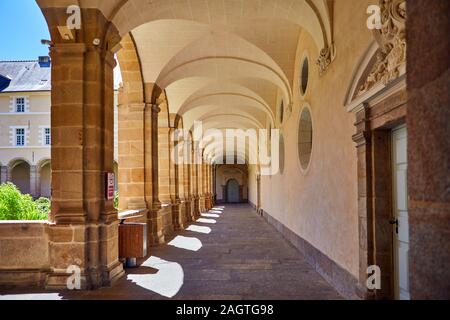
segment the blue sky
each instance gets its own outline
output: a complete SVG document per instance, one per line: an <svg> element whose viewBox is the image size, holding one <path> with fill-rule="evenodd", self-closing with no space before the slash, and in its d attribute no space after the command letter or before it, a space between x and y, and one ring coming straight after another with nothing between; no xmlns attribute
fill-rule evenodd
<svg viewBox="0 0 450 320"><path fill-rule="evenodd" d="M0 60L37 60L38 56L48 55L48 48L40 43L40 39L50 39L48 29L44 18L39 8L34 0L0 0L0 32L1 36L0 53Z"/></svg>

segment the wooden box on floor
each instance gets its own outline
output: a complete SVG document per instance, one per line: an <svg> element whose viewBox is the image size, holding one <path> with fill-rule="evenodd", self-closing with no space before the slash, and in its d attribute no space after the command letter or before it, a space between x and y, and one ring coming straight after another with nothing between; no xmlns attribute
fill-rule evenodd
<svg viewBox="0 0 450 320"><path fill-rule="evenodd" d="M121 259L132 258L143 258L147 256L147 241L146 237L147 233L146 228L147 228L146 224L138 223L125 223L119 225L119 255Z"/></svg>

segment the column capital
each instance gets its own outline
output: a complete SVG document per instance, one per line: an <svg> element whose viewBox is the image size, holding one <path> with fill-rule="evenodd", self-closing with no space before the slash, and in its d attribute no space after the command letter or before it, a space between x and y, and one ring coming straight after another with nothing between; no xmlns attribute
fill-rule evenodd
<svg viewBox="0 0 450 320"><path fill-rule="evenodd" d="M159 105L155 104L148 104L151 108L152 112L158 114L161 112L161 107L160 109Z"/></svg>
<svg viewBox="0 0 450 320"><path fill-rule="evenodd" d="M80 55L84 54L87 50L87 45L83 43L57 43L50 47L50 53L53 54L57 54L73 56Z"/></svg>

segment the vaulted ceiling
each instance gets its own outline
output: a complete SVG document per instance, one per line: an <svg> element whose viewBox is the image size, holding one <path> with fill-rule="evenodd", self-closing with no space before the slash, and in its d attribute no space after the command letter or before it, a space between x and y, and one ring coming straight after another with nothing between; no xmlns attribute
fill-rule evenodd
<svg viewBox="0 0 450 320"><path fill-rule="evenodd" d="M170 113L182 115L185 128L191 128L195 120L202 120L205 126L218 129L233 128L245 129L254 128L265 128L269 122L275 128L275 118L280 100L288 107L292 102L296 56L300 32L308 32L314 40L318 51L332 44L331 18L332 1L326 0L107 0L79 0L80 6L88 8L99 8L116 27L122 36L132 34L140 61L143 81L157 85L166 92ZM38 0L41 6L54 6L56 1ZM60 0L57 5L64 4L65 0Z"/></svg>

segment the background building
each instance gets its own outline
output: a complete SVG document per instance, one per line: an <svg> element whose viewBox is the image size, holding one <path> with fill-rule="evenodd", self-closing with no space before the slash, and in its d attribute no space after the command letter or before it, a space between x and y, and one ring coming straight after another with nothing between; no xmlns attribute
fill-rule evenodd
<svg viewBox="0 0 450 320"><path fill-rule="evenodd" d="M0 183L11 181L25 194L30 194L34 197L51 197L51 128L50 124L51 108L51 62L49 57L41 57L34 61L0 61ZM117 119L117 103L115 103L115 119ZM115 159L117 159L117 142L115 146ZM117 141L117 129L115 135Z"/></svg>

